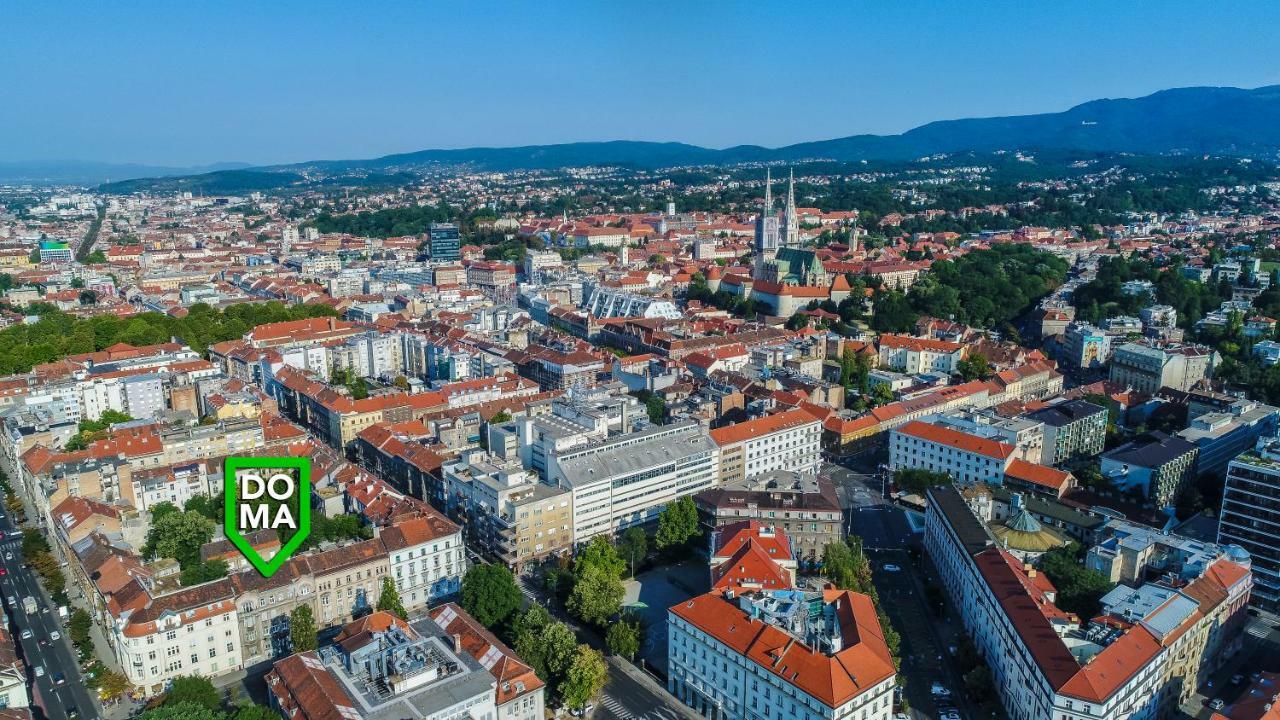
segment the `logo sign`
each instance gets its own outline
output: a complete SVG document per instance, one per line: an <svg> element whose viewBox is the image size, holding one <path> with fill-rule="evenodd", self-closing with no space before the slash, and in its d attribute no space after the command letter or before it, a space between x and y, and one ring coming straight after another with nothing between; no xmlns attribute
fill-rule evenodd
<svg viewBox="0 0 1280 720"><path fill-rule="evenodd" d="M224 526L226 536L264 577L271 577L303 543L311 529L310 484L310 459L290 457L230 457L224 463ZM261 529L277 532L282 544L278 552L269 559L264 559L246 538Z"/></svg>

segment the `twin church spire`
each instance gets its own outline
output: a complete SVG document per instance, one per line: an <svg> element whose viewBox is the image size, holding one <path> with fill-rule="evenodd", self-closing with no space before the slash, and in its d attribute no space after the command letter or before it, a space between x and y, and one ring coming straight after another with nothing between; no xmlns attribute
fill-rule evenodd
<svg viewBox="0 0 1280 720"><path fill-rule="evenodd" d="M765 191L762 210L757 218L755 235L756 271L755 276L759 278L765 262L773 258L780 247L797 247L799 243L799 228L800 222L795 202L794 169L790 174L785 205L781 218L775 213L770 169L766 169Z"/></svg>

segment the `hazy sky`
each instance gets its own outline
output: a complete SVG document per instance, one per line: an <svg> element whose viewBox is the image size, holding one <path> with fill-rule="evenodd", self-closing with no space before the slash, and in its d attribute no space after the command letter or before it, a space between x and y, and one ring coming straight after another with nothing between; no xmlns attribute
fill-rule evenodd
<svg viewBox="0 0 1280 720"><path fill-rule="evenodd" d="M675 140L716 147L747 143L771 146L862 133L896 133L935 119L1055 111L1095 98L1140 96L1164 88L1194 85L1256 86L1280 83L1280 3L954 2L731 2L598 0L594 2L341 2L268 0L252 2L92 2L5 0L0 17L0 161L66 158L182 165L229 161L260 163L363 157L423 149L615 139Z"/></svg>

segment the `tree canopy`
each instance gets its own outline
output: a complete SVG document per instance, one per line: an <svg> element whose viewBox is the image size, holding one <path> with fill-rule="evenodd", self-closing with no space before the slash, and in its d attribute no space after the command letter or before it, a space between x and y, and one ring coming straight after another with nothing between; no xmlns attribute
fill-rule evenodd
<svg viewBox="0 0 1280 720"><path fill-rule="evenodd" d="M523 597L510 570L505 566L493 563L474 565L468 569L463 579L461 591L461 606L484 626L492 630L506 622L519 610L523 602Z"/></svg>
<svg viewBox="0 0 1280 720"><path fill-rule="evenodd" d="M0 331L0 376L29 371L34 365L57 361L69 355L95 352L120 342L138 346L168 342L176 338L201 354L212 344L241 337L255 326L265 323L335 315L335 311L327 305L286 305L275 301L266 303L248 303L233 305L221 311L200 303L191 306L182 318L151 312L120 318L114 315L99 315L82 320L44 304L30 309L41 317L33 324L16 323Z"/></svg>

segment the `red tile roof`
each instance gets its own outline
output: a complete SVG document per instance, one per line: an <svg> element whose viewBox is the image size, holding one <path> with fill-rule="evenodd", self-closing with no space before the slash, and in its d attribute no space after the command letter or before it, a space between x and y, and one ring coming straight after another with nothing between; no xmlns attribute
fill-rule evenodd
<svg viewBox="0 0 1280 720"><path fill-rule="evenodd" d="M818 421L813 415L802 409L795 409L711 430L710 435L715 443L722 447L766 436L781 431L788 430Z"/></svg>
<svg viewBox="0 0 1280 720"><path fill-rule="evenodd" d="M671 607L670 612L760 666L764 671L774 674L830 707L838 707L894 675L895 669L872 602L867 596L847 591L829 590L824 593L824 603L838 603L837 615L843 634L843 650L830 656L813 649L776 627L752 618L734 603L714 591Z"/></svg>
<svg viewBox="0 0 1280 720"><path fill-rule="evenodd" d="M987 439L920 421L912 421L897 429L897 432L937 444L952 447L963 451L1003 460L1008 458L1016 448L1009 444Z"/></svg>

